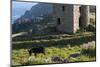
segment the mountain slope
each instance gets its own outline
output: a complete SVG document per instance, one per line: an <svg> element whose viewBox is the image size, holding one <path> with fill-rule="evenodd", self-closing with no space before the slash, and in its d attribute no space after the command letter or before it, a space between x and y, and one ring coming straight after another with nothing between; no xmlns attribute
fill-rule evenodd
<svg viewBox="0 0 100 67"><path fill-rule="evenodd" d="M47 16L48 16L52 13L53 9L52 6L54 5L50 4L48 4L40 3L32 7L28 12L28 10L24 13L25 14L21 16L21 17L14 21L14 24L12 24L12 29L13 33L20 32L29 31L31 29L35 29L36 31L36 24L40 23L41 20L42 22L42 24L45 18L45 16L47 21Z"/></svg>

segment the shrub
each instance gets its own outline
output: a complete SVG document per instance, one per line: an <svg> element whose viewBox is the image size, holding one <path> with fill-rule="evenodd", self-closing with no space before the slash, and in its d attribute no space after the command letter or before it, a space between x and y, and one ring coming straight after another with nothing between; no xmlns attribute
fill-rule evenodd
<svg viewBox="0 0 100 67"><path fill-rule="evenodd" d="M82 47L82 51L80 52L84 55L86 55L92 57L96 56L96 48L94 43L87 43L89 44L84 44Z"/></svg>
<svg viewBox="0 0 100 67"><path fill-rule="evenodd" d="M89 26L85 29L88 31L95 32L96 30L95 26L91 25L87 25Z"/></svg>
<svg viewBox="0 0 100 67"><path fill-rule="evenodd" d="M96 25L96 20L94 18L90 18L90 20L91 24Z"/></svg>

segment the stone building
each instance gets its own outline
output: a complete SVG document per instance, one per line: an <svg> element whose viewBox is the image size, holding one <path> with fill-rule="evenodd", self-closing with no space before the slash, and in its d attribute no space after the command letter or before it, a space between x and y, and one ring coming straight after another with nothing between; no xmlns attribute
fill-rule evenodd
<svg viewBox="0 0 100 67"><path fill-rule="evenodd" d="M53 15L52 13L53 19L53 23L55 23L57 30L57 31L61 32L70 33L74 33L81 27L86 28L89 23L89 6L84 5L86 6L77 5L67 4L69 5L65 4L53 4Z"/></svg>

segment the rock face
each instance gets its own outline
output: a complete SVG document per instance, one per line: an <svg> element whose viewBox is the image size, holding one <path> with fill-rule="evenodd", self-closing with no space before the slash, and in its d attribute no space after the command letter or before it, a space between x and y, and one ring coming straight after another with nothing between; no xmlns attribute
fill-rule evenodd
<svg viewBox="0 0 100 67"><path fill-rule="evenodd" d="M25 12L24 15L21 16L21 17L14 21L14 24L12 24L12 30L13 30L13 33L16 33L16 32L30 31L30 30L33 30L35 32L36 30L38 31L37 29L38 29L38 26L40 26L40 25L38 25L38 24L41 24L37 22L43 21L42 22L44 22L44 18L49 16L48 15L50 15L52 13L52 4L44 4L44 3L40 3L34 6L28 11ZM49 9L48 9L49 8ZM47 20L47 19L46 19ZM36 25L37 24L37 25Z"/></svg>
<svg viewBox="0 0 100 67"><path fill-rule="evenodd" d="M38 4L34 6L28 11L26 11L24 15L23 14L22 18L33 18L41 16L47 15L51 13L52 13L52 4L38 3L40 4Z"/></svg>
<svg viewBox="0 0 100 67"><path fill-rule="evenodd" d="M59 57L55 56L56 57L52 57L52 61L58 63L63 63L63 59Z"/></svg>
<svg viewBox="0 0 100 67"><path fill-rule="evenodd" d="M75 53L73 54L72 54L68 57L71 58L71 57L74 58L79 57L81 55L79 53Z"/></svg>

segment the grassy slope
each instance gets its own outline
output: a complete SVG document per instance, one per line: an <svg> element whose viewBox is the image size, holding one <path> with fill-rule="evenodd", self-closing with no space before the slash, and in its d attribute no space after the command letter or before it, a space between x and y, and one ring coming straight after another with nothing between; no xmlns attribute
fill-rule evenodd
<svg viewBox="0 0 100 67"><path fill-rule="evenodd" d="M69 62L73 62L86 61L95 61L96 60L95 57L97 56L93 55L91 58L91 54L89 55L85 55L90 52L85 52L85 49L84 52L86 53L81 53L82 52L83 48L81 47L83 44L84 43L80 44L73 44L75 45L71 44L66 44L62 43L56 44L58 43L53 44L53 46L52 43L48 43L51 44L52 46L47 46L45 47L45 51L46 55L40 54L35 57L34 54L30 57L32 57L30 61L29 58L30 58L28 53L27 48L18 48L18 45L20 45L19 43L17 46L18 49L13 49L12 52L12 64L15 65L28 65L35 64L39 64L54 63L52 61L50 62L45 62L45 59L50 58L52 58L54 56L58 56L64 59L68 58L70 55L70 54L79 53L80 53L82 54L78 57L74 58L70 58L69 61ZM64 34L63 36L63 34L58 37L66 36L65 37L65 38L69 38L72 37L73 38L74 37L87 36L87 35L90 36L94 33L88 32L86 32L82 34L77 34L73 36L74 35L70 35L66 34L67 35ZM24 45L26 44L23 43L21 47L26 47ZM57 34L56 36L58 36ZM25 42L27 42L26 40ZM57 42L59 42L58 40ZM28 43L27 44L28 46ZM14 47L14 44L13 45ZM95 51L94 52L95 54Z"/></svg>

